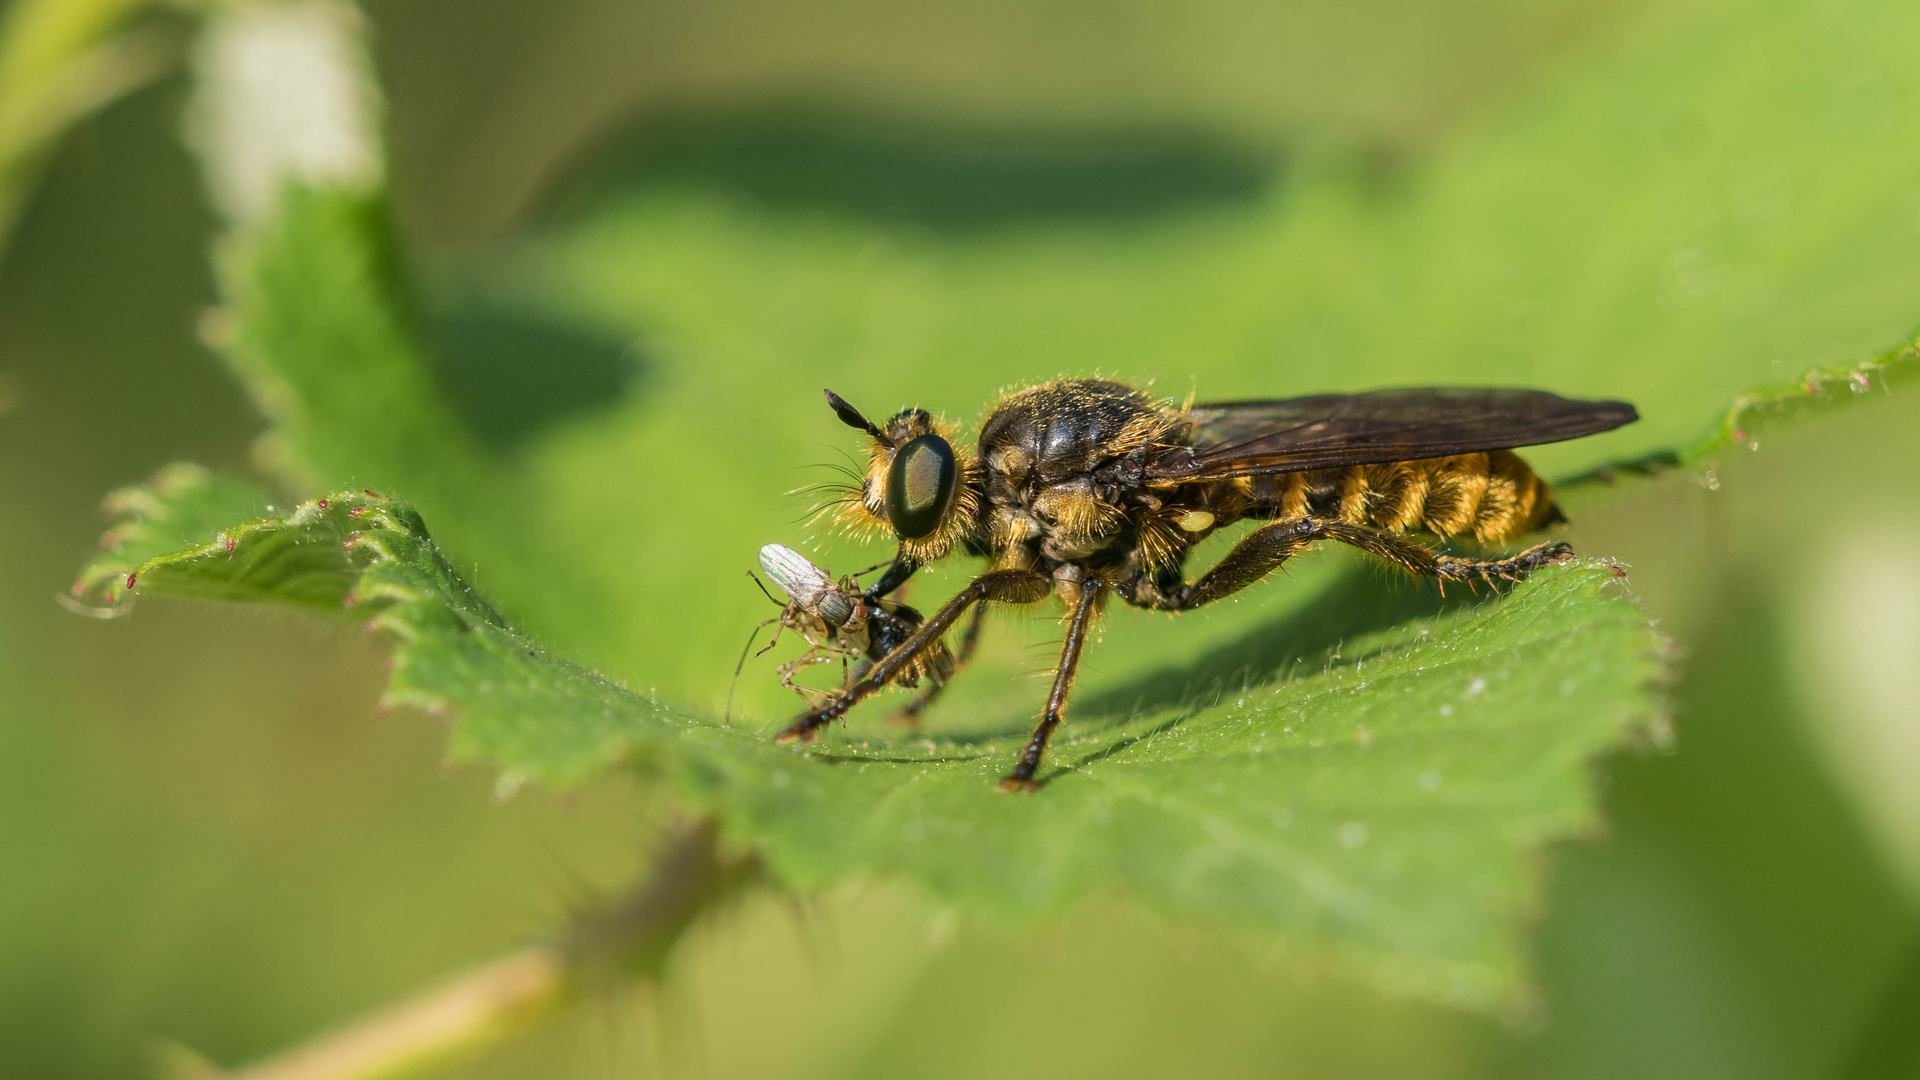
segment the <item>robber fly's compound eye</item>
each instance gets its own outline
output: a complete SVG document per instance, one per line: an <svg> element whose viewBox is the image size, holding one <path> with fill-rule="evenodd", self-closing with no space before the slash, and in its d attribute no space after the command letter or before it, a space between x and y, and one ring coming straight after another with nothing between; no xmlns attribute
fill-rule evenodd
<svg viewBox="0 0 1920 1080"><path fill-rule="evenodd" d="M917 540L935 533L953 502L958 482L958 468L953 450L945 439L935 434L926 434L912 440L895 453L889 469L885 491L885 510L895 531L904 539Z"/></svg>

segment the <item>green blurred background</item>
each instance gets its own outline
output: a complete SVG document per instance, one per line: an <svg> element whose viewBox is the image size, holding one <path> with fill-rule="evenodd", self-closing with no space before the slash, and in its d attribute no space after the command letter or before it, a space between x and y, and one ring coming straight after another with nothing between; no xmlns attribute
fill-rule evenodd
<svg viewBox="0 0 1920 1080"><path fill-rule="evenodd" d="M1669 347L1654 384L1693 404L1648 407L1651 446L1695 435L1741 387L1891 346L1920 316L1920 174L1851 81L1845 51L1823 57L1821 115L1890 145L1808 183L1823 148L1767 144L1768 125L1806 99L1804 73L1770 66L1811 10L1796 4L1500 0L919 5L385 0L365 4L387 107L396 224L442 348L446 392L487 444L586 499L623 478L572 471L577 443L621 437L606 402L682 401L718 384L742 396L745 422L780 416L828 377L876 411L925 395L962 416L1000 380L1060 374L1035 311L1066 309L1168 342L1164 368L1225 397L1403 380L1421 366L1346 359L1397 315L1395 285L1341 279L1343 251L1317 263L1235 253L1237 224L1317 200L1340 220L1391 221L1475 156L1525 180L1583 163L1501 158L1489 128L1570 122L1542 106L1570 85L1724 46L1752 122L1736 153L1698 129L1729 113L1708 100L1658 119L1680 170L1764 215L1779 212L1778 173L1859 211L1858 240L1729 309L1761 361L1730 376L1706 334ZM1544 859L1550 895L1533 935L1547 1008L1520 1027L1258 962L1206 937L1098 904L1074 921L1022 936L951 920L880 882L795 904L755 899L700 928L661 984L597 1002L453 1076L1027 1076L1920 1077L1920 530L1920 403L1893 395L1690 472L1575 501L1577 545L1631 564L1635 593L1684 650L1674 692L1677 753L1630 752L1598 765L1610 827ZM180 134L189 80L174 72L73 126L38 172L0 264L0 1008L0 1073L37 1077L139 1075L163 1038L229 1063L247 1060L536 934L638 872L659 810L622 778L495 803L488 775L441 770L434 724L373 714L384 660L367 640L287 616L155 602L114 623L77 619L52 601L97 540L100 495L180 458L243 469L262 422L197 332L215 293L207 255L221 228ZM1520 357L1636 338L1610 324L1532 323L1474 237L1444 224L1401 243L1430 278L1460 281L1462 322L1513 314L1493 342ZM1283 376L1222 350L1234 312L1209 306L1222 281L1275 290L1279 323L1345 302L1354 331L1309 339ZM1437 334L1426 319L1437 380L1524 374L1570 392L1612 392L1604 364L1481 357L1482 328ZM619 625L574 611L593 660L637 672L681 630ZM1687 294L1741 238L1709 219L1671 231L1673 288ZM678 647L725 671L755 599L730 591ZM1077 273L1140 238L1190 290L1137 314L1152 275ZM1865 3L1829 12L1863 53L1914 44L1911 19ZM589 574L669 577L683 522L668 522ZM1578 238L1663 209L1594 202L1511 227ZM928 345L920 324L985 314L979 372ZM851 296L882 314L857 342L815 332L804 312ZM580 597L533 595L501 567L497 588L530 623ZM700 523L750 555L767 514L743 508L739 520ZM698 365L726 350L767 353L754 378ZM651 470L672 423L632 439L635 470ZM706 582L671 580L650 596L697 606ZM190 13L147 15L160 35L190 36ZM835 434L826 419L801 427L824 461ZM779 701L763 676L742 694L769 715ZM1032 663L1004 648L983 680ZM1863 85L1900 76L1862 60ZM1076 374L1097 350L1064 344Z"/></svg>

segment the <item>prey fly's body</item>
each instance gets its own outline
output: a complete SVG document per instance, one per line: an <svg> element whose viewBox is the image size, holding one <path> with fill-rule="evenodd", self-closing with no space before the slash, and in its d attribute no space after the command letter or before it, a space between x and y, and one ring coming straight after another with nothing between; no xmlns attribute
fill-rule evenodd
<svg viewBox="0 0 1920 1080"><path fill-rule="evenodd" d="M878 603L926 564L959 552L988 560L988 569L843 687L807 709L781 735L804 740L872 693L925 662L968 608L992 603L1027 604L1057 594L1065 604L1066 638L1039 726L1003 787L1031 790L1050 735L1061 720L1086 637L1109 596L1148 610L1183 611L1218 600L1258 581L1298 552L1323 539L1353 545L1417 575L1463 582L1518 578L1571 554L1565 543L1541 544L1505 558L1482 560L1441 556L1404 536L1411 531L1504 543L1561 520L1546 485L1511 449L1603 432L1638 418L1626 402L1570 400L1540 391L1500 389L1421 389L1197 405L1159 402L1136 388L1104 379L1056 380L1007 395L988 410L972 453L926 411L908 408L877 426L830 390L826 397L840 419L870 436L868 469L846 504L848 521L890 533L900 544L893 563L865 596ZM1213 532L1243 519L1265 520L1207 572L1189 581L1182 572L1188 550ZM978 629L978 610L960 658L964 663Z"/></svg>
<svg viewBox="0 0 1920 1080"><path fill-rule="evenodd" d="M858 665L844 672L843 686L866 674L871 665L905 642L923 621L919 613L905 604L871 596L851 577L838 581L794 549L773 542L762 547L759 556L760 567L776 588L790 599L772 622L778 623L774 638L762 652L774 647L782 631L792 629L808 643L809 649L798 658L778 666L779 683L812 704L810 696L824 694L793 683L793 676L804 668L838 658L845 668L849 661L857 659ZM889 681L911 689L925 677L937 691L954 672L954 661L943 642L935 642L903 663Z"/></svg>

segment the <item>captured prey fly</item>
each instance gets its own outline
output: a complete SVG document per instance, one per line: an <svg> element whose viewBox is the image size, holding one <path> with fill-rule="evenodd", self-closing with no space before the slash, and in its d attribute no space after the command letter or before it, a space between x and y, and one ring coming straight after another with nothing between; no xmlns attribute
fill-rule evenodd
<svg viewBox="0 0 1920 1080"><path fill-rule="evenodd" d="M843 504L843 520L895 537L898 554L865 597L878 604L923 565L959 553L987 559L988 568L842 688L814 704L781 733L782 740L804 739L927 658L968 608L990 603L1030 604L1056 593L1066 606L1062 654L1038 726L1002 788L1031 791L1050 736L1061 722L1087 634L1110 596L1146 610L1184 611L1220 600L1260 580L1311 544L1327 539L1356 547L1414 574L1445 581L1515 580L1572 554L1566 543L1543 543L1502 559L1444 557L1402 535L1411 532L1503 543L1563 520L1545 483L1511 449L1598 434L1634 421L1638 413L1625 402L1574 400L1535 390L1434 388L1207 404L1176 404L1108 379L1055 380L1007 394L988 409L971 451L929 413L910 407L875 425L830 389L825 396L841 421L869 435L867 470ZM1214 531L1243 519L1267 522L1246 535L1212 568L1190 580L1182 572L1187 551Z"/></svg>
<svg viewBox="0 0 1920 1080"><path fill-rule="evenodd" d="M779 615L767 622L778 623L774 638L761 652L774 648L782 631L792 628L810 647L801 657L778 666L779 683L812 705L811 695L825 696L824 692L796 685L792 678L800 669L839 658L844 666L857 657L859 663L843 676L843 686L866 674L871 665L905 642L924 620L918 612L905 604L871 596L851 577L837 581L795 549L769 542L759 553L760 566L774 587L789 598ZM943 642L936 641L902 664L890 681L910 689L925 678L932 686L905 711L905 718L911 720L955 672L955 661Z"/></svg>

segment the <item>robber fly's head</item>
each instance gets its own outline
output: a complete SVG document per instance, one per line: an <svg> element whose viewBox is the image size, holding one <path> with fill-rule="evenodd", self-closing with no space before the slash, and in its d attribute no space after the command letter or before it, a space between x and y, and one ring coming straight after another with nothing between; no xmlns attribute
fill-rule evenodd
<svg viewBox="0 0 1920 1080"><path fill-rule="evenodd" d="M900 410L882 427L874 424L829 389L826 399L842 422L871 436L868 467L854 498L848 504L842 520L857 528L881 528L898 538L903 554L921 563L935 561L949 553L969 528L979 501L970 481L972 463L953 439L954 431L918 408Z"/></svg>

